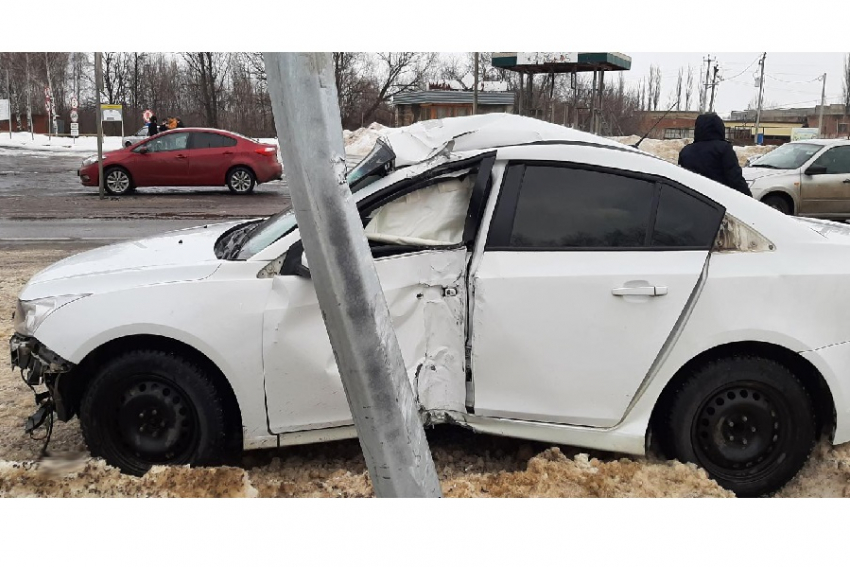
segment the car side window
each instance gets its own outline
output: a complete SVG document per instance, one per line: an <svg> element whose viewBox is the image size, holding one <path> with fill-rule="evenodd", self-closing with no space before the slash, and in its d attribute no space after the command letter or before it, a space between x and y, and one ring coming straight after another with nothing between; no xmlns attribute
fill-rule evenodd
<svg viewBox="0 0 850 567"><path fill-rule="evenodd" d="M399 197L371 212L368 216L365 232L368 240L373 243L377 243L412 246L448 246L462 244L465 223L476 175L468 172L464 175L441 178L424 187Z"/></svg>
<svg viewBox="0 0 850 567"><path fill-rule="evenodd" d="M839 146L831 149L827 151L816 160L813 165L826 167L826 174L850 174L850 146Z"/></svg>
<svg viewBox="0 0 850 567"><path fill-rule="evenodd" d="M146 143L141 146L147 149L148 153L157 153L171 151L186 150L189 137L189 133L184 132L182 133L171 133L161 136Z"/></svg>
<svg viewBox="0 0 850 567"><path fill-rule="evenodd" d="M553 166L527 166L523 173L510 230L494 236L500 241L491 244L514 249L614 249L643 247L646 242L653 202L654 184L644 180L591 170ZM496 215L509 215L510 211L501 209L509 207L506 199L501 199Z"/></svg>
<svg viewBox="0 0 850 567"><path fill-rule="evenodd" d="M487 241L487 250L615 250L710 249L725 211L718 205L668 183L626 175L612 171L553 165L511 165L506 173Z"/></svg>
<svg viewBox="0 0 850 567"><path fill-rule="evenodd" d="M651 247L691 248L710 249L714 242L724 215L723 210L711 204L668 184L661 184L661 192L650 242Z"/></svg>
<svg viewBox="0 0 850 567"><path fill-rule="evenodd" d="M214 148L231 147L236 145L236 140L226 136L208 132L197 132L192 134L191 147L193 149L207 149Z"/></svg>

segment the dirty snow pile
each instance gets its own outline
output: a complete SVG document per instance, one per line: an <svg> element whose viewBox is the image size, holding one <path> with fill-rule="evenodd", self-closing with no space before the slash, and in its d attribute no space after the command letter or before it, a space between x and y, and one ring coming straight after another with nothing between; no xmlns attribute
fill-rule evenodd
<svg viewBox="0 0 850 567"><path fill-rule="evenodd" d="M64 153L82 153L91 154L97 152L97 138L93 136L83 136L75 139L67 136L49 136L45 134L36 134L32 135L27 132L13 132L11 139L8 133L0 132L0 148L34 151L56 151ZM103 151L119 150L122 146L122 140L120 136L104 136Z"/></svg>
<svg viewBox="0 0 850 567"><path fill-rule="evenodd" d="M386 133L391 129L376 122L366 127L360 128L354 131L344 130L343 135L346 154L352 156L358 156L365 157L371 150L374 146L378 138Z"/></svg>
<svg viewBox="0 0 850 567"><path fill-rule="evenodd" d="M640 145L639 149L672 163L678 163L678 157L680 150L693 141L690 139L678 139L662 140L646 138ZM751 157L763 155L773 149L773 146L733 146L739 160L739 165L744 166L747 160ZM640 136L632 136L623 137L614 137L608 138L614 141L627 145L632 145L640 141Z"/></svg>

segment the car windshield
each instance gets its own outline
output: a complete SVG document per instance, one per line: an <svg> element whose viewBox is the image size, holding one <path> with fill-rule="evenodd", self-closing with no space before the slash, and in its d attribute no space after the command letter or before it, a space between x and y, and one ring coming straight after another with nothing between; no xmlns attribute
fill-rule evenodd
<svg viewBox="0 0 850 567"><path fill-rule="evenodd" d="M790 143L782 146L754 161L750 166L761 168L790 170L799 168L820 150L823 146L815 144L800 144Z"/></svg>
<svg viewBox="0 0 850 567"><path fill-rule="evenodd" d="M296 225L295 215L291 209L287 209L261 222L248 232L245 233L246 239L239 249L236 258L240 260L250 258L291 231ZM379 139L372 151L347 175L347 181L353 193L367 186L376 180L387 175L393 168L395 155L391 148Z"/></svg>

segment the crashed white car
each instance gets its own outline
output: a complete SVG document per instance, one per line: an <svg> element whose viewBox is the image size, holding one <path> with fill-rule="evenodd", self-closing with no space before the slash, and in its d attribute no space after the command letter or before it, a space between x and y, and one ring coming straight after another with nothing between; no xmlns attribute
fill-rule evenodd
<svg viewBox="0 0 850 567"><path fill-rule="evenodd" d="M850 324L843 304L850 278L850 226L791 218L735 191L635 149L571 129L512 115L488 115L425 122L389 132L349 177L424 422L453 423L480 432L638 455L654 447L671 457L703 466L720 484L747 496L775 491L797 473L821 434L837 444L850 441ZM158 463L214 464L231 461L242 450L349 438L356 435L292 212L283 212L270 218L205 226L73 255L36 275L20 294L11 346L13 364L23 368L29 384L47 386L32 427L54 409L61 420L78 415L91 453L135 475Z"/></svg>

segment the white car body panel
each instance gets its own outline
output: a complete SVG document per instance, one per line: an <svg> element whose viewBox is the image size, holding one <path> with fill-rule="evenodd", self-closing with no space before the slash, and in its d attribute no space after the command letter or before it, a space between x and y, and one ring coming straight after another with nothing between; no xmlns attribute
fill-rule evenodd
<svg viewBox="0 0 850 567"><path fill-rule="evenodd" d="M850 230L831 223L800 222L732 190L659 159L601 138L528 119L489 115L424 125L387 138L411 165L373 183L353 196L357 200L444 163L499 149L492 173L492 186L474 250L429 251L376 260L410 379L423 410L434 420L460 423L479 431L641 455L652 410L664 387L688 361L712 348L739 341L765 342L800 354L821 372L833 397L838 415L834 442L850 441L850 325L839 301L850 280ZM39 273L21 293L22 300L69 294L92 294L58 308L38 328L34 337L75 365L104 343L136 334L160 335L190 345L216 365L230 384L241 409L245 448L305 443L350 437L356 434L310 280L294 276L258 276L269 263L280 259L299 238L297 229L245 261L218 260L212 250L216 238L235 223L225 223L104 248L74 256ZM506 163L511 160L546 160L583 163L665 177L703 193L776 246L769 252L628 252L622 263L598 252L554 253L548 262L520 258L534 253L484 253L484 246ZM578 345L581 371L604 381L604 388L590 392L580 383L560 383L549 365L570 362L559 344ZM639 278L668 288L668 295L634 302L611 295L611 288ZM528 374L540 368L539 391L519 392L509 376ZM515 297L499 278L521 275L533 284ZM473 353L472 384L466 384L465 340L469 337L483 349ZM550 140L585 142L606 147L570 144L510 146ZM576 326L564 330L563 318L577 316ZM571 289L560 292L552 277L557 276ZM657 321L651 308L667 305ZM593 328L595 321L607 317L604 328ZM562 300L545 315L547 302ZM529 320L524 301L537 313ZM464 288L467 266L473 276ZM483 411L467 415L469 405ZM646 254L664 255L645 262ZM511 342L523 345L519 356ZM660 324L647 332L649 322Z"/></svg>

